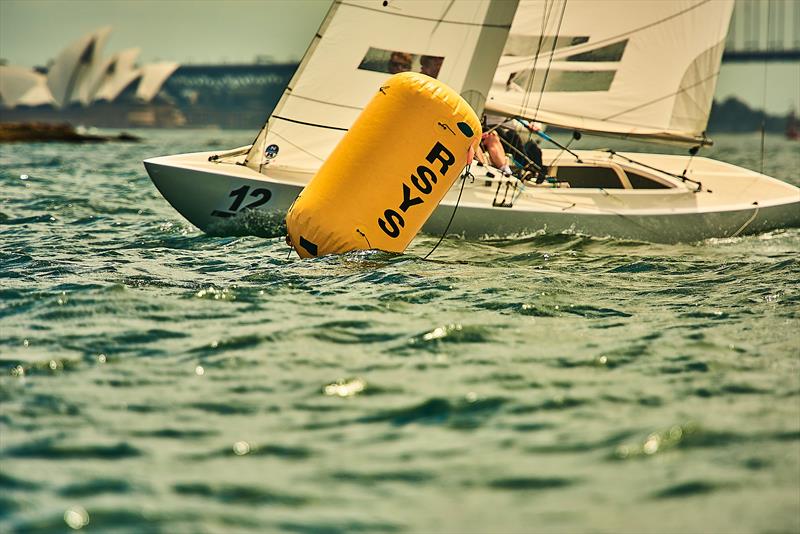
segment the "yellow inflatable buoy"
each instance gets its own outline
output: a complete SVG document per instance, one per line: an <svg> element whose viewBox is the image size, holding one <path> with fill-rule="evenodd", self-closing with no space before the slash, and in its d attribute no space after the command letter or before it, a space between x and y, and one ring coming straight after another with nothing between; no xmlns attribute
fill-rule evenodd
<svg viewBox="0 0 800 534"><path fill-rule="evenodd" d="M388 78L289 210L286 220L289 241L301 257L305 258L362 249L377 249L393 252L403 252L460 174L481 137L480 123L475 113L461 96L440 81L419 73L405 72Z"/></svg>

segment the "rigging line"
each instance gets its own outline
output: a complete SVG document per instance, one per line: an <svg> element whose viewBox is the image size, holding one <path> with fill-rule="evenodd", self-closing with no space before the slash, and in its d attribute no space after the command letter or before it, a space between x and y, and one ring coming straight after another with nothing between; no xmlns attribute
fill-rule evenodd
<svg viewBox="0 0 800 534"><path fill-rule="evenodd" d="M527 189L524 182L520 181L520 182L516 184L518 187L515 188L515 192L512 195L510 202L513 205L521 195L527 191Z"/></svg>
<svg viewBox="0 0 800 534"><path fill-rule="evenodd" d="M574 137L570 139L570 141L564 146L562 146L560 151L554 159L550 162L549 167L555 166L562 155L563 155L566 149L567 151L574 140Z"/></svg>
<svg viewBox="0 0 800 534"><path fill-rule="evenodd" d="M501 143L501 144L505 144L508 148L510 148L516 153L520 156L524 158L528 164L530 164L534 163L533 161L528 158L526 154L525 154L515 147L510 143L504 139L498 134L498 138L500 139Z"/></svg>
<svg viewBox="0 0 800 534"><path fill-rule="evenodd" d="M209 156L208 161L211 162L220 162L221 159L231 157L239 156L245 154L247 154L252 147L252 145L247 145L242 147L226 151L216 154Z"/></svg>
<svg viewBox="0 0 800 534"><path fill-rule="evenodd" d="M474 181L474 176L470 173L471 162L467 164L464 173L461 177L462 183L453 211L447 224L440 238L433 248L426 255L422 260L427 260L430 255L436 250L447 234L460 203L462 195L467 178L471 177Z"/></svg>
<svg viewBox="0 0 800 534"><path fill-rule="evenodd" d="M711 2L711 0L705 0L701 2L676 13L634 29L614 36L582 45L578 45L574 47L570 47L563 49L563 54L568 55L593 50L597 47L632 35L638 32L666 22L689 12ZM518 61L522 64L528 61L527 59ZM506 65L513 65L515 62L511 62Z"/></svg>
<svg viewBox="0 0 800 534"><path fill-rule="evenodd" d="M555 50L566 10L567 0L564 0L563 3L560 17L556 32L553 38L553 42L547 67L545 71L544 78L540 92L534 116L538 116L538 114L543 96L546 89L546 84L552 64L553 58L553 54Z"/></svg>
<svg viewBox="0 0 800 534"><path fill-rule="evenodd" d="M527 58L523 60L524 65L529 65L532 60L532 65L530 69L531 74L528 78L528 80L523 88L522 88L524 92L523 97L518 115L521 114L527 105L527 100L533 86L533 81L532 79L535 75L539 55L543 45L545 31L546 27L547 9L547 0L544 0L542 21L537 45L535 52L532 57ZM507 91L517 73L513 71L509 76L506 85Z"/></svg>
<svg viewBox="0 0 800 534"><path fill-rule="evenodd" d="M286 137L275 131L271 131L272 134L282 139L287 143L298 150L324 163L325 158L319 156L313 153L297 144L292 142Z"/></svg>
<svg viewBox="0 0 800 534"><path fill-rule="evenodd" d="M277 115L273 115L272 118L281 120L297 124L319 128L341 131L347 132L349 128L345 128L327 125L297 120L279 116Z"/></svg>
<svg viewBox="0 0 800 534"><path fill-rule="evenodd" d="M261 135L265 130L268 126L269 122L269 116L267 120L259 131L258 131L256 136L251 144L246 156L243 161L243 165L247 165L249 161L250 157L250 152L256 145ZM265 138L267 133L264 133ZM263 156L262 159L263 162Z"/></svg>
<svg viewBox="0 0 800 534"><path fill-rule="evenodd" d="M315 35L311 40L297 68L289 81L287 88L281 96L275 107L267 117L262 127L258 132L251 146L251 150L254 150L263 131L264 139L266 140L269 124L272 114L279 110L283 109L284 99L291 92L297 81L300 78L316 48L334 17L340 3L340 0L334 0L331 4L319 26ZM244 165L247 165L252 154L249 151L243 162ZM257 154L260 159L259 165L263 165L263 154Z"/></svg>
<svg viewBox="0 0 800 534"><path fill-rule="evenodd" d="M757 216L759 212L760 208L758 202L754 202L755 208L754 212L750 218L735 232L729 237L733 238L738 237L740 233L744 231L752 222Z"/></svg>
<svg viewBox="0 0 800 534"><path fill-rule="evenodd" d="M763 79L762 104L761 138L760 155L760 173L763 174L764 167L765 145L766 108L767 94L767 75L768 63L765 58L763 63L764 69ZM767 7L767 33L766 40L769 47L771 24L772 20L771 11L772 2L768 2Z"/></svg>
<svg viewBox="0 0 800 534"><path fill-rule="evenodd" d="M444 20L451 8L453 7L455 0L450 0L449 4L446 7L444 11L440 17L438 18L436 23L434 27L431 32L431 34L435 33L436 31Z"/></svg>
<svg viewBox="0 0 800 534"><path fill-rule="evenodd" d="M536 68L541 51L544 43L544 39L547 27L547 21L549 17L548 2L549 1L545 0L543 7L543 15L539 38L535 55L533 57L533 63L531 67L531 73L526 87L525 88L525 95L522 100L520 110L518 115L522 116L525 108L526 110L532 91L536 74ZM523 61L527 64L530 60Z"/></svg>
<svg viewBox="0 0 800 534"><path fill-rule="evenodd" d="M640 109L651 105L672 97L685 92L709 80L718 76L721 70L717 70L716 72L703 79L702 79L695 83L686 87L681 88L674 92L657 98L633 107L599 119L604 121L613 119L617 117ZM634 126L648 126L646 125L641 125L633 123L619 123Z"/></svg>
<svg viewBox="0 0 800 534"><path fill-rule="evenodd" d="M506 29L510 29L511 25L509 24L489 24L460 21L454 21L421 16L390 12L381 9L343 2L339 4L349 7L376 12L386 15L413 19L446 24L479 27Z"/></svg>
<svg viewBox="0 0 800 534"><path fill-rule="evenodd" d="M629 158L610 149L605 150L612 156L610 157L616 156L624 159L631 163L671 176L685 182L690 182L697 185L696 193L702 191L702 184L700 181L694 180L683 175L681 175L658 168Z"/></svg>
<svg viewBox="0 0 800 534"><path fill-rule="evenodd" d="M297 94L298 93L293 93L288 96L295 98L297 98L312 102L329 105L331 106L348 109L351 109L359 111L363 110L363 107L340 104L319 99L317 99Z"/></svg>

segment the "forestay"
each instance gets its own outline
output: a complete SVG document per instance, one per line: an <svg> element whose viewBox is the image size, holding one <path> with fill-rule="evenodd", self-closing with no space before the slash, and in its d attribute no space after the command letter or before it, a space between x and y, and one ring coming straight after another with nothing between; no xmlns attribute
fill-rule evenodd
<svg viewBox="0 0 800 534"><path fill-rule="evenodd" d="M480 113L517 7L517 1L493 1L487 0L456 2L450 0L420 1L411 0L335 1L273 113L248 152L246 163L251 168L262 170L265 148L274 144L280 150L272 166L299 169L314 169L324 161L384 80L392 74L403 71L424 72L444 82L460 94Z"/></svg>
<svg viewBox="0 0 800 534"><path fill-rule="evenodd" d="M734 0L608 0L601 2L590 0L534 0L521 2L507 44L495 75L486 109L503 115L524 117L557 126L623 136L692 143L706 143L705 132Z"/></svg>

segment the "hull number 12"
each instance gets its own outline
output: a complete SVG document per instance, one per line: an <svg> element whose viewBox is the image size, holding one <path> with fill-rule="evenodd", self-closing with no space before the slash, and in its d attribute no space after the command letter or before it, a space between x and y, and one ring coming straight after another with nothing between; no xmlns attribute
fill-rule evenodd
<svg viewBox="0 0 800 534"><path fill-rule="evenodd" d="M271 191L264 188L252 188L248 185L244 185L229 192L229 198L232 199L227 210L214 210L210 215L220 217L230 217L235 215L241 211L257 208L267 203L271 197Z"/></svg>

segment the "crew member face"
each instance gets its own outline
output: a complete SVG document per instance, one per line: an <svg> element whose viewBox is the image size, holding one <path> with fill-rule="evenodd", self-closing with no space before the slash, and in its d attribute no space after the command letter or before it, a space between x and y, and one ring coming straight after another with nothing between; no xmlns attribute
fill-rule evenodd
<svg viewBox="0 0 800 534"><path fill-rule="evenodd" d="M435 78L437 77L440 70L443 62L443 58L439 57L426 57L421 63L421 71L422 73Z"/></svg>
<svg viewBox="0 0 800 534"><path fill-rule="evenodd" d="M392 74L409 71L411 70L411 58L409 54L395 52L391 54L388 65L388 71Z"/></svg>

